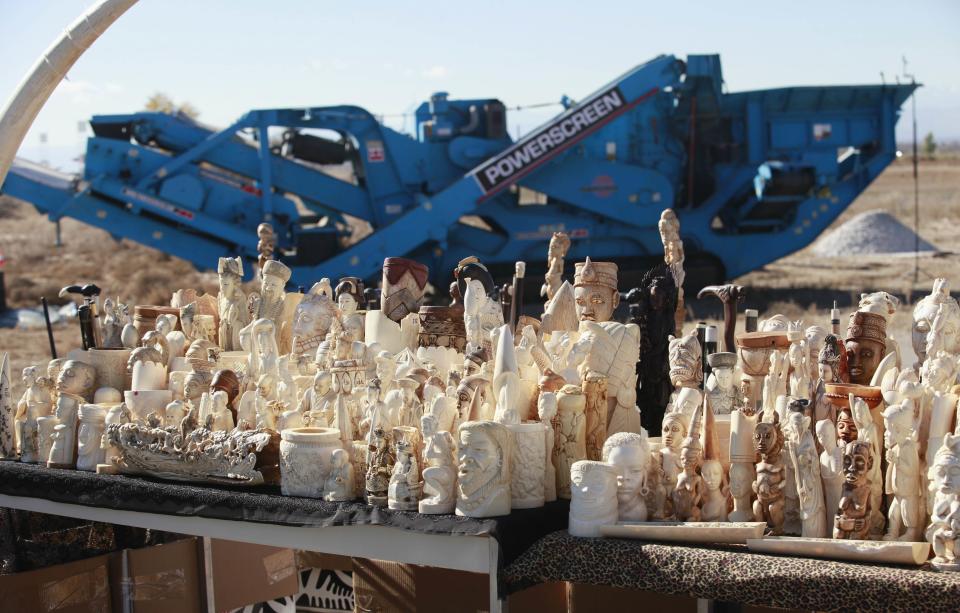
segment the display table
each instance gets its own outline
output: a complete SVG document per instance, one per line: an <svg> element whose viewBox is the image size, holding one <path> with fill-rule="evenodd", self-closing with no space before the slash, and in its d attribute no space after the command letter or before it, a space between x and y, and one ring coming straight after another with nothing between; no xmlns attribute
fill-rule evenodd
<svg viewBox="0 0 960 613"><path fill-rule="evenodd" d="M264 486L252 488L193 485L118 475L101 475L81 471L53 469L15 462L0 462L0 507L24 510L192 535L480 573L490 575L491 609L498 609L504 593L498 580L501 571L539 538L553 531L567 527L568 503L561 500L539 509L517 510L502 518L476 519L447 515L423 515L374 507L361 503L329 503L314 499L281 496L277 487Z"/></svg>
<svg viewBox="0 0 960 613"><path fill-rule="evenodd" d="M960 573L940 573L928 569L840 562L749 553L744 546L708 548L622 539L572 537L564 530L543 537L506 568L503 577L508 593L553 580L653 591L668 594L684 594L703 599L775 607L825 611L908 611L912 612L957 611L960 606Z"/></svg>

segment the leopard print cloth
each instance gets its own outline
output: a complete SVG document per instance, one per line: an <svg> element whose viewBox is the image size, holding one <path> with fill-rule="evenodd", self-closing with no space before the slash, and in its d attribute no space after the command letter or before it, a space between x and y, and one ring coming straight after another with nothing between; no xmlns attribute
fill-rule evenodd
<svg viewBox="0 0 960 613"><path fill-rule="evenodd" d="M960 610L960 573L934 572L925 567L919 569L756 554L736 546L708 548L623 539L571 537L565 530L544 536L506 568L502 577L510 593L544 582L565 581L652 591L747 604L818 611L907 611L917 613Z"/></svg>

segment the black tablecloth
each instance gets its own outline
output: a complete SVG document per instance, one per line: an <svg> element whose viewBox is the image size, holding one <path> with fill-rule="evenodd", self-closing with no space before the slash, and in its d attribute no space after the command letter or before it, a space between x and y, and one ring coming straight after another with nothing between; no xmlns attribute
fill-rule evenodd
<svg viewBox="0 0 960 613"><path fill-rule="evenodd" d="M569 501L557 501L537 509L514 510L510 515L493 518L477 519L452 515L423 515L413 512L395 511L358 502L335 503L309 498L282 496L277 486L235 487L211 485L204 486L162 481L139 477L98 474L82 471L55 469L16 462L0 462L0 494L41 498L52 501L132 511L289 525L321 527L367 524L385 526L425 533L494 537L499 543L501 570L507 566L537 540L548 533L567 528Z"/></svg>
<svg viewBox="0 0 960 613"><path fill-rule="evenodd" d="M625 539L572 537L565 530L546 535L521 555L501 574L509 593L544 582L565 581L652 591L754 605L824 611L908 611L915 613L960 610L960 573L942 573L923 568L876 565L750 553L744 546L706 548Z"/></svg>

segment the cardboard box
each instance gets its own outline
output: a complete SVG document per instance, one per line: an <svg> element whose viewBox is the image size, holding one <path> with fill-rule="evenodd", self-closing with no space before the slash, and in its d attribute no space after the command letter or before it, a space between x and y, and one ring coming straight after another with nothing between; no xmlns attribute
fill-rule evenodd
<svg viewBox="0 0 960 613"><path fill-rule="evenodd" d="M214 603L217 611L233 610L247 605L268 601L286 596L296 595L299 591L299 580L296 556L292 549L288 549L215 539L210 539L210 547L203 552L211 557L206 567L213 569L212 580Z"/></svg>
<svg viewBox="0 0 960 613"><path fill-rule="evenodd" d="M173 610L182 613L200 613L204 610L203 573L199 555L199 538L188 538L167 544L139 549L125 550L113 555L111 562L111 576L114 610L136 613L165 613ZM130 608L124 608L125 602Z"/></svg>
<svg viewBox="0 0 960 613"><path fill-rule="evenodd" d="M308 569L312 568L317 569L330 570L353 571L353 562L351 557L339 555L297 550L296 555L298 568L303 569Z"/></svg>
<svg viewBox="0 0 960 613"><path fill-rule="evenodd" d="M75 613L110 613L115 610L112 605L110 582L110 561L117 554L108 554L88 559L10 575L0 575L0 593L3 602L1 609L5 611Z"/></svg>
<svg viewBox="0 0 960 613"><path fill-rule="evenodd" d="M488 575L429 567L355 558L353 572L355 612L398 613L418 612L427 613L454 611L476 613L489 611L489 582ZM507 603L508 609L528 613L549 613L567 610L566 583L556 582L537 586L510 596Z"/></svg>

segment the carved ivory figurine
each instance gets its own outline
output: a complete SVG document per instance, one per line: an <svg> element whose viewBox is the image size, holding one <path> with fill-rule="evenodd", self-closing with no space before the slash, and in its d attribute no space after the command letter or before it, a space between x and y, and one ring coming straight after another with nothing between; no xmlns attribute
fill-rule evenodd
<svg viewBox="0 0 960 613"><path fill-rule="evenodd" d="M482 280L478 278L468 278L465 283L464 302L464 318L467 341L466 349L468 354L482 348L489 354L494 350L490 335L492 331L503 325L503 313L498 301L489 296Z"/></svg>
<svg viewBox="0 0 960 613"><path fill-rule="evenodd" d="M950 296L949 285L947 279L939 278L934 281L931 293L919 301L913 309L912 344L914 351L918 358L917 365L921 364L927 357L927 342L928 334L933 330L933 321L943 305L943 312L948 315L952 324L947 332L952 331L952 334L945 334L943 340L943 350L956 355L960 352L960 306L956 300Z"/></svg>
<svg viewBox="0 0 960 613"><path fill-rule="evenodd" d="M784 466L781 457L783 442L783 435L779 426L779 415L772 411L763 414L764 419L770 413L773 421L761 421L757 423L754 436L756 451L760 458L756 469L757 477L753 487L757 498L754 502L754 521L766 521L773 535L779 535L783 532L784 512L784 489L786 485Z"/></svg>
<svg viewBox="0 0 960 613"><path fill-rule="evenodd" d="M569 236L563 232L554 232L549 243L548 250L548 269L545 275L545 281L540 291L540 295L546 298L546 303L549 303L559 289L563 282L564 259L570 247L571 243Z"/></svg>
<svg viewBox="0 0 960 613"><path fill-rule="evenodd" d="M54 440L47 463L50 468L74 468L76 464L78 413L80 406L93 390L95 379L95 370L93 366L76 360L69 360L63 364L56 381L57 397L55 414L58 421L54 431Z"/></svg>
<svg viewBox="0 0 960 613"><path fill-rule="evenodd" d="M862 311L858 311L850 315L845 346L847 354L850 382L863 385L870 385L874 373L885 354L887 341L886 330L886 320L882 315Z"/></svg>
<svg viewBox="0 0 960 613"><path fill-rule="evenodd" d="M843 358L837 337L827 334L818 353L817 367L818 371L817 381L813 391L813 408L814 418L818 421L826 419L836 421L836 408L826 396L825 387L826 383L841 383L841 366Z"/></svg>
<svg viewBox="0 0 960 613"><path fill-rule="evenodd" d="M292 332L292 352L301 374L309 372L307 363L315 358L319 345L331 330L332 325L337 316L337 309L333 302L322 290L318 282L305 294L295 309ZM362 339L362 326L360 336L355 338ZM352 332L356 333L355 329L351 328Z"/></svg>
<svg viewBox="0 0 960 613"><path fill-rule="evenodd" d="M492 421L473 421L462 424L458 431L459 438L458 453L458 474L456 514L471 517L491 517L509 514L511 506L510 488L512 437L507 427Z"/></svg>
<svg viewBox="0 0 960 613"><path fill-rule="evenodd" d="M913 402L906 401L899 404L894 404L886 408L883 414L885 429L884 438L886 449L887 469L885 483L885 493L893 497L889 506L887 531L884 540L896 540L912 542L921 540L923 528L923 506L921 502L921 468L917 438L917 423L914 417Z"/></svg>
<svg viewBox="0 0 960 613"><path fill-rule="evenodd" d="M387 506L389 485L396 458L392 449L392 441L390 433L378 426L372 432L371 437L372 441L369 446L368 465L365 481L365 486L367 503L374 506Z"/></svg>
<svg viewBox="0 0 960 613"><path fill-rule="evenodd" d="M388 488L388 507L393 510L412 511L417 511L422 488L418 463L412 444L406 440L401 440L397 445L397 460L394 466Z"/></svg>
<svg viewBox="0 0 960 613"><path fill-rule="evenodd" d="M870 529L869 517L871 508L869 474L875 460L869 443L855 440L846 444L843 457L844 481L840 503L834 519L833 539L865 539Z"/></svg>
<svg viewBox="0 0 960 613"><path fill-rule="evenodd" d="M324 485L324 500L331 502L351 501L354 497L354 468L350 461L350 456L347 450L340 448L333 450L331 457L331 467Z"/></svg>
<svg viewBox="0 0 960 613"><path fill-rule="evenodd" d="M960 435L946 434L942 445L936 453L933 465L929 469L929 477L935 491L935 499L929 525L926 531L926 538L932 545L935 556L930 565L937 570L960 571L960 549L957 544L960 539Z"/></svg>
<svg viewBox="0 0 960 613"><path fill-rule="evenodd" d="M705 386L707 394L710 398L710 404L714 412L721 415L730 414L733 409L739 405L738 391L734 383L734 370L737 360L737 354L730 352L720 352L706 356L711 369L711 373Z"/></svg>
<svg viewBox="0 0 960 613"><path fill-rule="evenodd" d="M670 336L669 347L670 378L675 388L698 388L703 378L702 363L702 349L698 340L696 330L692 330L687 335L677 338Z"/></svg>
<svg viewBox="0 0 960 613"><path fill-rule="evenodd" d="M681 456L681 446L687 435L689 419L684 413L672 412L664 416L662 434L662 445L659 451L659 457L663 479L662 483L666 493L671 494L675 488L679 474L682 469ZM662 511L663 516L668 517L673 515L672 496L667 496L665 507Z"/></svg>
<svg viewBox="0 0 960 613"><path fill-rule="evenodd" d="M364 314L356 312L362 300L362 284L355 277L347 277L342 279L335 289L335 293L340 316L340 321L343 328L352 332L352 338L357 341L364 341L365 325Z"/></svg>
<svg viewBox="0 0 960 613"><path fill-rule="evenodd" d="M41 445L38 430L38 419L52 415L53 406L47 378L39 376L41 370L36 366L30 366L23 369L22 374L22 379L26 389L18 405L17 415L22 415L21 421L18 422L21 462L30 463L37 463L41 461L40 450Z"/></svg>
<svg viewBox="0 0 960 613"><path fill-rule="evenodd" d="M587 261L575 264L575 294L577 315L580 321L606 322L610 320L614 311L618 305L620 297L617 285L618 268L616 264L611 262L592 262L588 256Z"/></svg>
<svg viewBox="0 0 960 613"><path fill-rule="evenodd" d="M424 458L426 466L423 470L423 497L419 503L419 513L424 514L446 514L454 511L456 502L455 489L456 479L455 442L450 432L437 430L437 417L428 413L421 418L422 431L425 443Z"/></svg>
<svg viewBox="0 0 960 613"><path fill-rule="evenodd" d="M825 503L820 468L820 459L817 453L816 443L810 429L811 418L802 412L806 405L805 399L794 399L788 415L791 427L787 430L789 434L786 443L793 467L793 476L799 503L803 537L822 538L827 536Z"/></svg>
<svg viewBox="0 0 960 613"><path fill-rule="evenodd" d="M551 502L557 500L557 468L555 463L557 459L555 452L556 432L559 426L557 418L558 405L556 393L544 391L538 397L538 417L545 431L545 449L544 496L545 502Z"/></svg>
<svg viewBox="0 0 960 613"><path fill-rule="evenodd" d="M642 430L640 434L623 432L613 434L604 442L602 456L603 462L613 466L616 472L617 485L618 520L623 521L646 521L648 516L645 498L648 489L646 483L651 455L646 431Z"/></svg>
<svg viewBox="0 0 960 613"><path fill-rule="evenodd" d="M617 473L613 466L599 461L581 460L573 464L570 475L572 496L570 506L568 530L571 536L586 537L600 537L599 527L615 524L618 518Z"/></svg>
<svg viewBox="0 0 960 613"><path fill-rule="evenodd" d="M826 512L825 516L828 520L832 518L838 509L844 480L843 469L843 449L838 444L835 426L830 420L824 419L816 423L816 433L819 444L823 450L820 455L820 471L824 495L824 501Z"/></svg>
<svg viewBox="0 0 960 613"><path fill-rule="evenodd" d="M247 299L241 288L243 272L242 258L220 258L218 262L218 271L219 291L217 302L220 323L218 333L219 343L224 351L238 351L242 349L239 336L240 330L248 325L250 316L247 307Z"/></svg>
<svg viewBox="0 0 960 613"><path fill-rule="evenodd" d="M251 319L255 320L263 318L269 319L276 324L276 332L279 337L286 294L284 288L293 272L284 264L276 260L268 260L263 263L260 276L260 287L259 292L250 296Z"/></svg>
<svg viewBox="0 0 960 613"><path fill-rule="evenodd" d="M77 456L76 469L92 472L96 470L97 465L104 463L105 453L101 445L105 427L106 411L104 407L94 404L82 404L78 412L79 426L77 436Z"/></svg>
<svg viewBox="0 0 960 613"><path fill-rule="evenodd" d="M700 521L701 511L700 506L703 494L703 479L699 472L703 458L703 448L701 440L703 409L702 405L695 411L691 424L690 432L681 444L680 457L681 471L678 476L672 492L673 513L678 521Z"/></svg>
<svg viewBox="0 0 960 613"><path fill-rule="evenodd" d="M579 387L571 385L565 385L558 394L558 413L559 431L556 438L554 450L555 458L554 462L557 471L558 487L557 496L563 499L570 499L570 470L573 463L586 458L586 446L585 442L586 428L586 422L585 411L586 399Z"/></svg>

